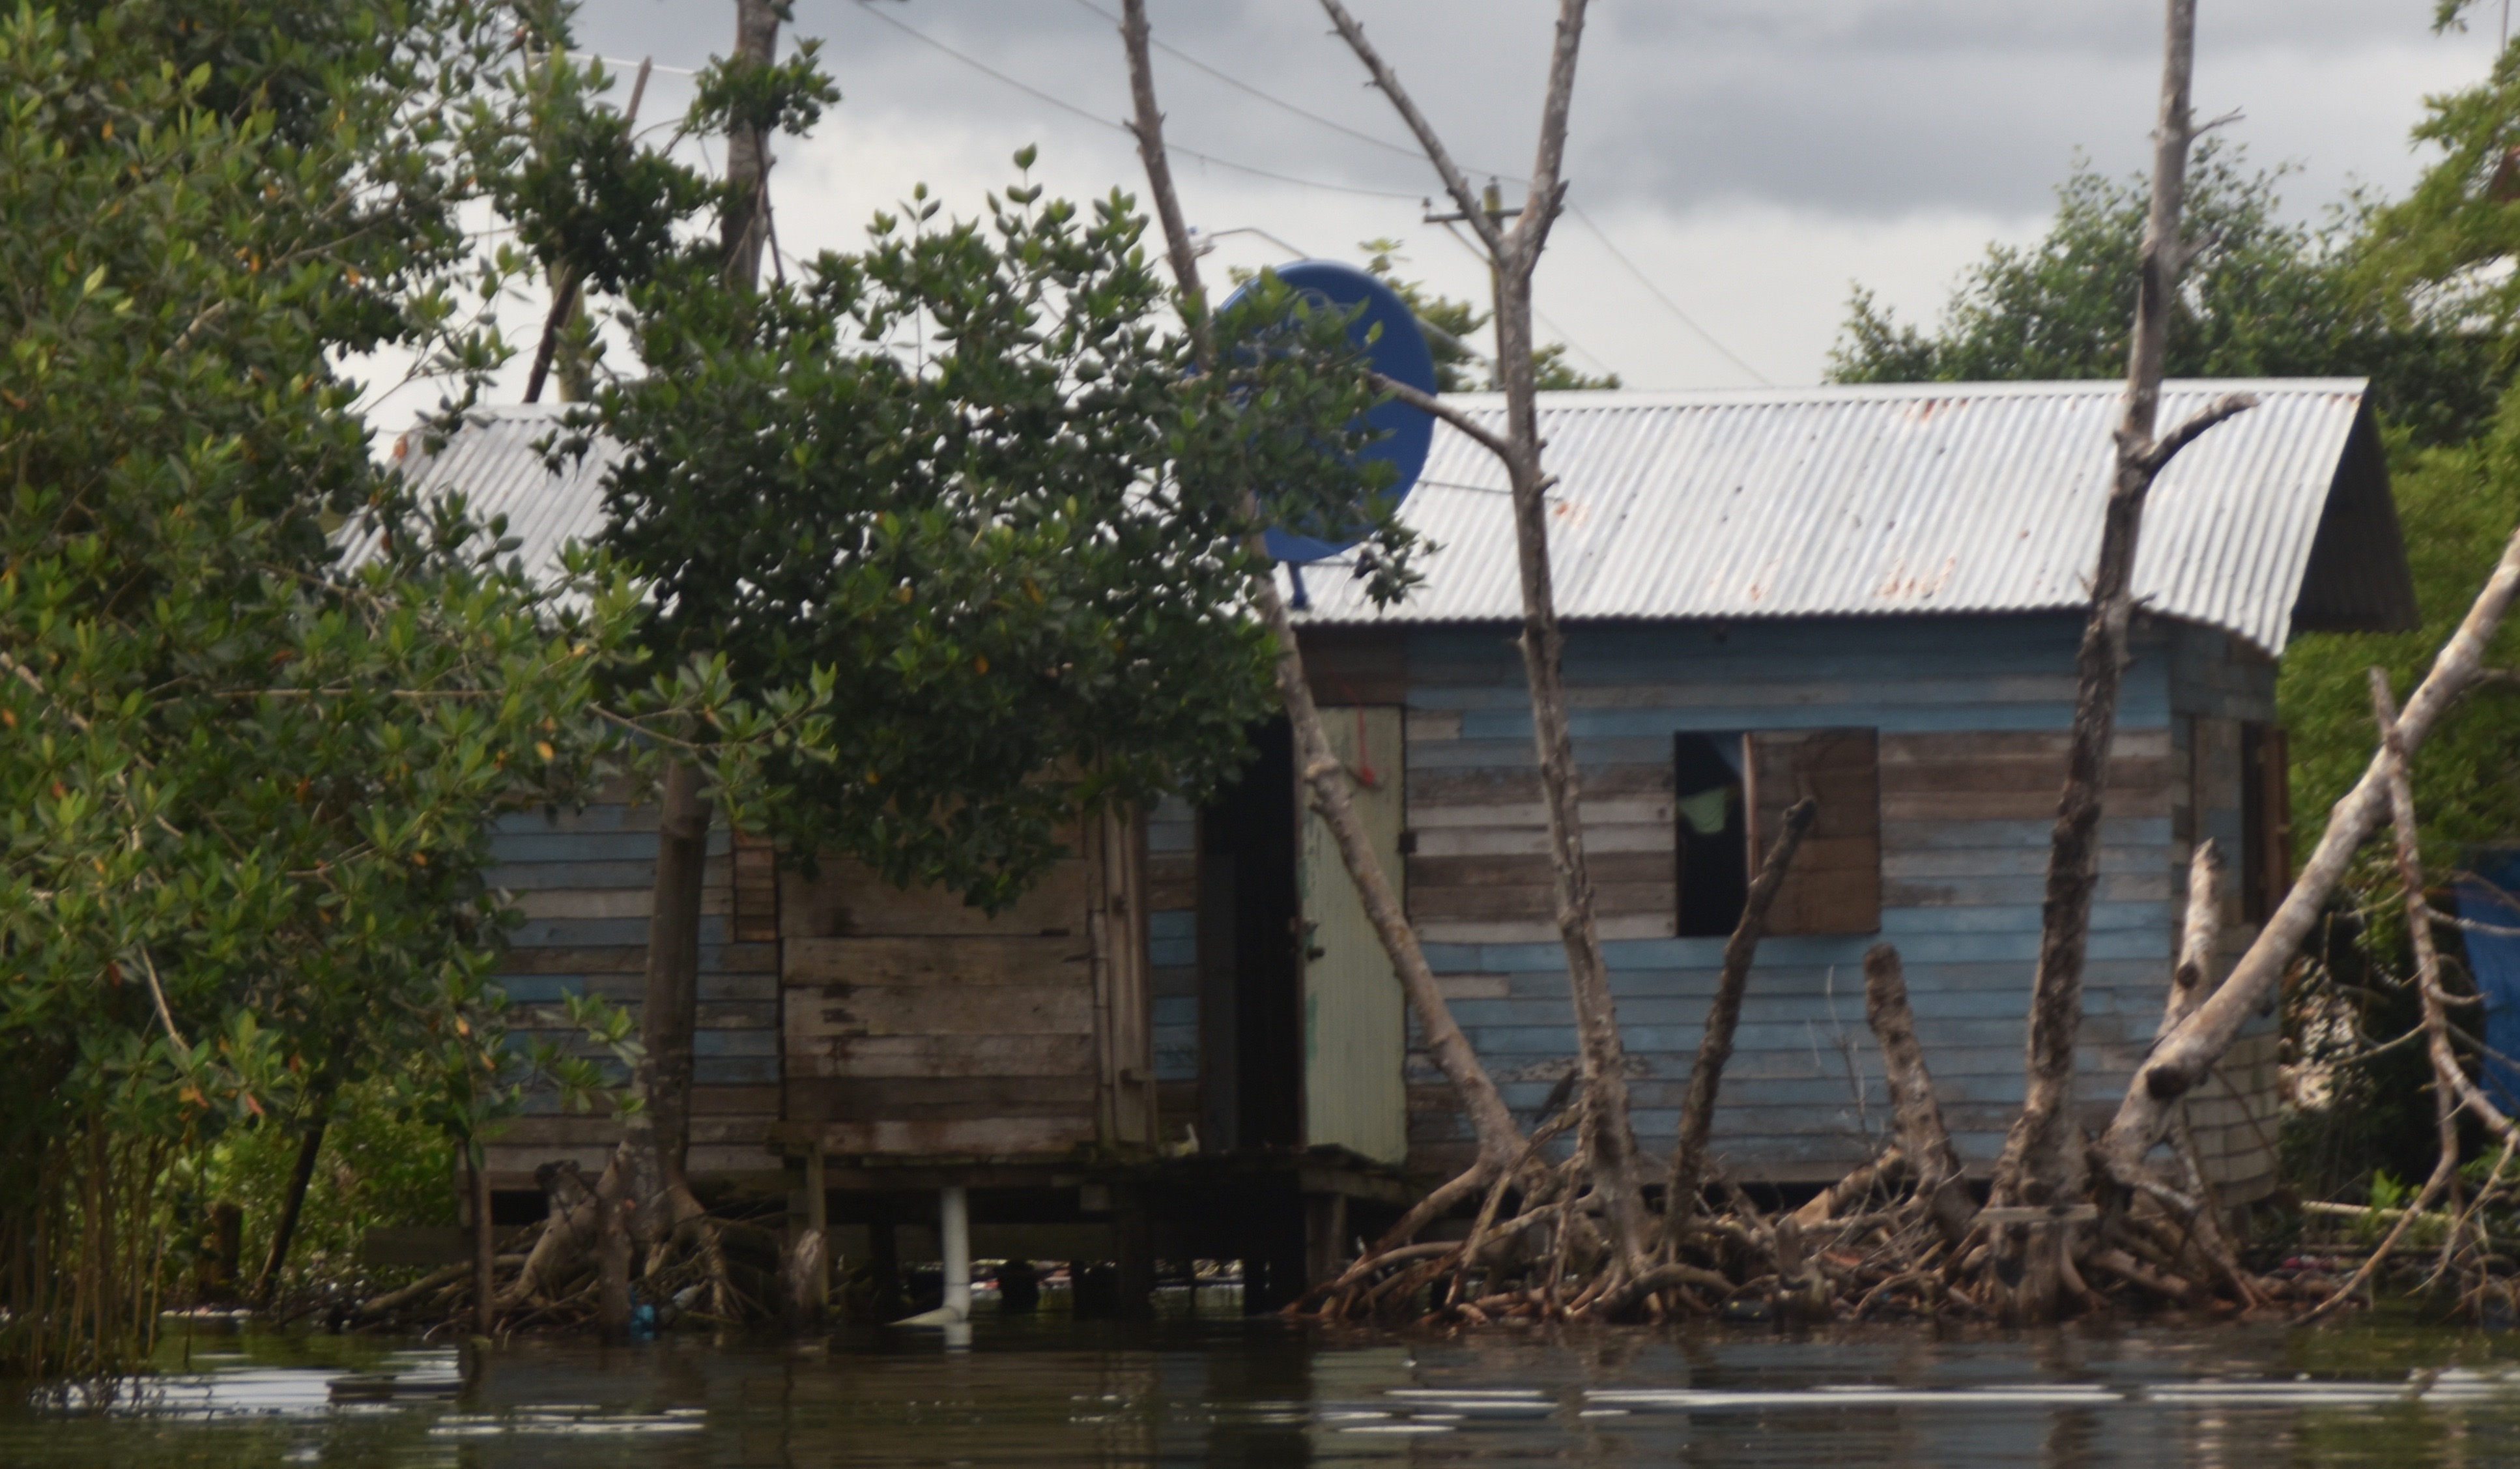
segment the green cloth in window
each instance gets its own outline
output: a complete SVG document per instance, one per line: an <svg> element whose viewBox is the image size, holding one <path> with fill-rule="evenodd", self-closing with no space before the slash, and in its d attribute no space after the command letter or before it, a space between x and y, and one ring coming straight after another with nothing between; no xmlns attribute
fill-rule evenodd
<svg viewBox="0 0 2520 1469"><path fill-rule="evenodd" d="M1719 835L1726 827L1732 786L1720 785L1680 799L1677 804L1681 817L1692 830L1702 835Z"/></svg>

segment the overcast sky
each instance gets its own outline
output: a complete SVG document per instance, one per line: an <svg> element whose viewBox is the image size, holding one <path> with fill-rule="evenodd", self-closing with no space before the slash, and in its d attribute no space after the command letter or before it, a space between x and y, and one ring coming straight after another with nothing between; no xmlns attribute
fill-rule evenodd
<svg viewBox="0 0 2520 1469"><path fill-rule="evenodd" d="M1542 331L1641 388L1816 381L1856 281L1910 317L1930 318L1958 271L1992 240L2035 238L2078 151L2119 174L2141 166L2159 75L2160 0L1597 0L1585 40L1566 171L1579 217L1560 225L1538 281ZM1128 110L1125 69L1107 0L798 0L784 41L815 35L845 96L810 141L784 143L773 183L782 245L792 256L862 243L864 221L922 181L964 214L1012 176L1014 150L1039 144L1038 179L1068 196L1140 188L1131 142L1116 125ZM1213 158L1176 160L1191 222L1220 237L1211 264L1262 264L1303 254L1355 259L1368 237L1403 238L1415 272L1451 294L1485 296L1484 271L1420 209L1434 179L1311 0L1149 0L1155 37L1223 75L1390 147L1304 118L1169 54L1156 59L1171 142ZM2500 11L2489 0L2476 34L2434 36L2431 0L2203 0L2196 96L2200 115L2245 111L2230 133L2259 164L2296 163L2286 203L2311 215L2354 181L2400 193L2421 165L2406 140L2427 94L2476 82L2490 66ZM1464 164L1508 179L1529 169L1552 0L1348 0ZM643 114L666 117L689 99L689 69L731 45L734 7L725 0L587 0L577 29L583 49L658 66ZM1616 257L1613 246L1705 332L1695 334Z"/></svg>

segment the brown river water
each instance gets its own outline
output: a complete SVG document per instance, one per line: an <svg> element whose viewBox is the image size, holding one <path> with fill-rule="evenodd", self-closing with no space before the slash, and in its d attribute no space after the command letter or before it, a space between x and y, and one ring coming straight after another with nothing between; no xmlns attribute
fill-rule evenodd
<svg viewBox="0 0 2520 1469"><path fill-rule="evenodd" d="M1795 1333L1766 1326L1428 1337L1328 1332L1178 1310L1168 1318L1136 1325L1075 1321L1062 1313L974 1322L968 1347L947 1345L938 1331L863 1329L812 1341L681 1337L620 1349L562 1342L520 1343L481 1353L406 1340L312 1335L217 1336L174 1327L163 1373L80 1404L17 1387L0 1405L0 1466L969 1466L1659 1464L1772 1466L2520 1464L2520 1336L2367 1321L2331 1328L2092 1326L2037 1334L1888 1327Z"/></svg>

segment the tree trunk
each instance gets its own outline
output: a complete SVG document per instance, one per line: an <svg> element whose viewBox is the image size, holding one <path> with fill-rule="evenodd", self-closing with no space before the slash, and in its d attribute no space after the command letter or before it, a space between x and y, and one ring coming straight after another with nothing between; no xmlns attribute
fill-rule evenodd
<svg viewBox="0 0 2520 1469"><path fill-rule="evenodd" d="M768 135L754 129L732 129L727 140L726 183L730 194L720 222L726 280L741 289L751 290L758 278L763 250L769 236L769 202L766 185L771 160ZM737 0L738 31L735 57L766 67L774 61L782 7L777 0Z"/></svg>
<svg viewBox="0 0 2520 1469"><path fill-rule="evenodd" d="M328 1103L321 1103L303 1135L282 1202L267 1254L252 1289L251 1300L255 1310L267 1310L273 1301L319 1158L328 1123Z"/></svg>
<svg viewBox="0 0 2520 1469"><path fill-rule="evenodd" d="M2427 1050L2435 1077L2437 1147L2451 1175L2447 1181L2456 1211L2456 1168L2460 1145L2457 1118L2465 1073L2452 1045L2433 917L2426 894L2408 753L2398 734L2398 718L2386 674L2376 666L2367 673L2383 752L2387 756L2396 864L2401 884ZM2428 1198L2411 1206L2417 1212L2429 1206Z"/></svg>
<svg viewBox="0 0 2520 1469"><path fill-rule="evenodd" d="M2310 1314L2315 1320L2353 1297L2375 1275L2408 1230L2444 1192L2455 1190L2460 1148L2457 1121L2464 1073L2451 1042L2447 1002L2423 877L2408 750L2400 734L2400 723L2385 672L2376 666L2367 671L2394 830L2394 855L2412 953L2427 1052L2435 1077L2437 1163L2423 1185L2357 1271ZM2450 1209L2454 1232L2458 1211L2454 1195Z"/></svg>
<svg viewBox="0 0 2520 1469"><path fill-rule="evenodd" d="M700 919L705 878L707 835L713 813L701 770L686 760L672 759L660 783L657 842L641 1012L642 1056L632 1082L644 1104L625 1121L623 1139L597 1191L621 1194L634 1207L635 1230L647 1251L658 1249L678 1224L700 1212L686 1183ZM731 197L721 223L726 280L731 289L749 292L757 278L766 226L768 141L759 133L740 129L729 137L727 183ZM773 0L739 0L737 56L765 66L774 59L781 9Z"/></svg>
<svg viewBox="0 0 2520 1469"><path fill-rule="evenodd" d="M1293 732L1297 770L1332 835L1342 860L1419 1024L1421 1043L1454 1091L1472 1128L1483 1177L1509 1166L1521 1148L1521 1133L1473 1048L1454 1019L1409 920L1351 800L1346 772L1330 748L1303 668L1296 630L1272 574L1253 579L1253 601L1277 641L1276 682ZM1215 355L1194 248L1173 186L1153 86L1145 0L1124 0L1122 34L1129 62L1135 113L1132 124L1200 362L1211 366ZM1245 516L1258 525L1257 502L1246 491L1242 504Z"/></svg>
<svg viewBox="0 0 2520 1469"><path fill-rule="evenodd" d="M2229 1048L2247 1018L2274 999L2284 970L2312 933L2331 894L2345 877L2355 853L2388 812L2389 751L2381 749L2353 789L2333 807L2319 842L2289 892L2224 983L2154 1047L2135 1076L2102 1143L2118 1168L2135 1168L2166 1135L2178 1101L2196 1086ZM2396 722L2400 745L2410 757L2437 721L2479 677L2489 644L2520 593L2520 533L2515 533L2458 631L2444 646Z"/></svg>
<svg viewBox="0 0 2520 1469"><path fill-rule="evenodd" d="M1884 1061L1885 1086L1892 1103L1897 1151L1915 1178L1915 1194L1944 1237L1956 1245L1968 1233L1976 1210L1947 1127L1915 1029L1900 957L1893 945L1875 944L1864 957L1868 1020Z"/></svg>
<svg viewBox="0 0 2520 1469"><path fill-rule="evenodd" d="M608 1169L597 1184L598 1233L599 1327L606 1339L617 1342L627 1338L632 1314L630 1283L632 1249L629 1214L631 1205L623 1193L624 1175L617 1169Z"/></svg>
<svg viewBox="0 0 2520 1469"><path fill-rule="evenodd" d="M2182 229L2185 167L2193 133L2189 104L2196 0L2168 0L2162 91L2156 131L2151 203L2142 246L2124 412L2087 621L2077 657L2077 692L2066 777L2051 836L2039 957L2030 1008L2025 1098L1994 1172L1993 1202L2001 1206L2043 1206L2061 1198L2082 1181L2073 1093L2091 910L2096 885L2102 805L2133 608L2131 587L2145 499L2168 458L2204 428L2248 405L2228 399L2163 442L2155 439L2168 329L2184 257ZM2053 1256L2063 1236L2057 1227L2007 1225L1997 1234L1993 1253L2005 1288L2006 1315L2041 1321L2055 1314L2060 1277Z"/></svg>
<svg viewBox="0 0 2520 1469"><path fill-rule="evenodd" d="M1508 431L1503 444L1484 434L1471 435L1501 454L1510 483L1523 611L1520 645L1533 710L1536 757L1543 786L1553 885L1553 913L1566 955L1582 1075L1589 1098L1583 1146L1616 1249L1615 1271L1633 1277L1647 1268L1649 1236L1640 1157L1631 1117L1623 1041L1600 949L1580 820L1580 787L1561 692L1562 642L1553 605L1542 447L1537 424L1531 303L1532 278L1564 197L1559 177L1587 0L1560 0L1531 188L1518 222L1509 233L1487 207L1341 0L1321 0L1331 22L1416 135L1495 266L1500 378L1507 401Z"/></svg>
<svg viewBox="0 0 2520 1469"><path fill-rule="evenodd" d="M2213 840L2198 841L2192 852L2182 946L2170 996L2155 1038L2166 1037L2200 1004L2213 988L2213 962L2220 932L2218 874L2221 857Z"/></svg>
<svg viewBox="0 0 2520 1469"><path fill-rule="evenodd" d="M1705 1173L1705 1161L1722 1076L1731 1056L1750 969L1773 904L1801 843L1817 817L1817 803L1807 798L1785 811L1782 829L1749 890L1742 914L1727 945L1716 992L1710 1003L1700 1046L1691 1072L1678 1126L1664 1206L1666 1234L1677 1242L1684 1222L1695 1207Z"/></svg>
<svg viewBox="0 0 2520 1469"><path fill-rule="evenodd" d="M491 1192L478 1140L468 1138L467 1151L472 1222L472 1278L475 1333L486 1338L494 1334L497 1316L495 1290L495 1246L491 1208Z"/></svg>
<svg viewBox="0 0 2520 1469"><path fill-rule="evenodd" d="M1531 703L1553 882L1554 916L1564 948L1585 1090L1592 1102L1584 1120L1595 1181L1624 1268L1642 1271L1649 1233L1642 1188L1642 1169L1630 1110L1624 1046L1598 934L1594 888L1587 862L1580 814L1580 778L1573 755L1562 689L1562 635L1554 612L1545 478L1541 469L1532 368L1528 266L1517 265L1501 273L1498 313L1506 347L1502 367L1514 458L1509 464L1523 616L1519 643Z"/></svg>
<svg viewBox="0 0 2520 1469"><path fill-rule="evenodd" d="M698 767L677 760L668 766L661 783L653 901L650 924L641 1021L642 1057L635 1068L636 1085L645 1104L627 1119L624 1147L632 1150L629 1193L642 1214L640 1232L652 1247L672 1225L655 1208L668 1192L683 1192L689 1127L700 917L709 826L713 813Z"/></svg>

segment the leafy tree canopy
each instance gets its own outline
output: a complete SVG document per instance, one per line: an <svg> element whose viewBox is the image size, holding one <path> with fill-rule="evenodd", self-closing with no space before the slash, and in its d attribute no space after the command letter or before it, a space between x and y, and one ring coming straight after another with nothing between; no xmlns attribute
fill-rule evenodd
<svg viewBox="0 0 2520 1469"><path fill-rule="evenodd" d="M2318 229L2288 220L2281 213L2280 172L2248 171L2242 154L2207 144L2190 169L2185 226L2193 256L2171 326L2167 363L2173 377L2363 376L2372 378L2374 401L2386 420L2425 444L2471 437L2489 422L2503 381L2499 338L2457 313L2405 309L2371 290L2357 243L2373 211L2360 200ZM1990 245L1986 257L1965 271L1931 334L1898 320L1859 287L1829 363L1832 381L2094 379L2124 376L2149 186L2141 176L2113 181L2080 162L2058 192L2058 211L2048 235L2030 245Z"/></svg>
<svg viewBox="0 0 2520 1469"><path fill-rule="evenodd" d="M0 1358L15 1367L89 1369L146 1346L167 1170L231 1128L311 1105L364 1075L459 1132L513 1104L528 1059L505 1049L486 971L507 904L483 882L488 824L502 808L567 797L611 757L591 700L613 683L638 601L629 580L588 560L566 588L529 587L455 506L416 514L375 457L340 357L389 343L463 373L498 356L458 304L479 260L457 216L473 184L457 125L511 35L499 11L459 0L356 0L313 9L266 0L101 0L0 14L0 1039L13 1062L0 1082ZM710 687L666 683L680 719L704 708L747 749L762 721L725 699L722 671ZM330 531L363 515L379 525L352 565ZM582 1089L593 1073L549 1051L531 1063Z"/></svg>
<svg viewBox="0 0 2520 1469"><path fill-rule="evenodd" d="M1144 222L1118 194L1080 208L1020 183L991 200L985 220L945 220L924 191L875 223L863 254L826 254L762 293L699 289L717 265L705 248L629 295L644 376L608 386L581 423L610 432L627 452L608 482L609 545L655 579L652 641L675 656L721 651L745 687L780 687L823 666L838 677L830 758L790 762L780 771L796 797L771 813L790 850L852 852L898 881L945 881L986 905L1009 901L1060 851L1061 829L1079 814L1170 791L1200 794L1244 759L1242 730L1269 710L1271 645L1243 601L1263 563L1247 544L1246 489L1282 524L1328 528L1372 485L1331 453L1372 401L1337 320L1313 320L1271 279L1217 326L1223 340L1244 342L1215 374L1199 374L1140 241ZM1408 536L1384 517L1369 571L1387 595L1407 584Z"/></svg>

